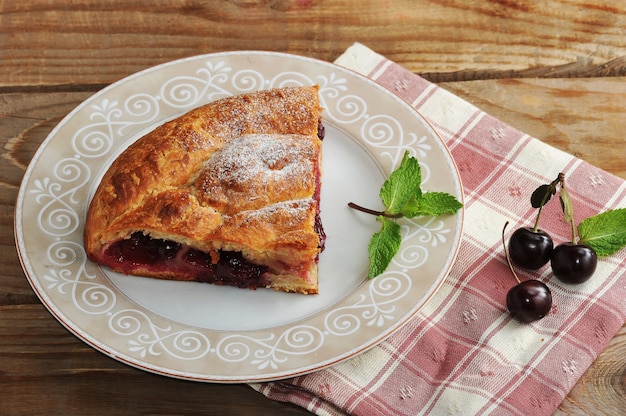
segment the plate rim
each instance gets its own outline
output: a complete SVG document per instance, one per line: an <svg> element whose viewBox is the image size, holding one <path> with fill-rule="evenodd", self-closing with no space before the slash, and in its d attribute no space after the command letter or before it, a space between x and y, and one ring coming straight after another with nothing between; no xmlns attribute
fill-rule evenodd
<svg viewBox="0 0 626 416"><path fill-rule="evenodd" d="M185 380L220 383L248 383L272 381L303 375L329 367L358 355L374 347L405 326L434 296L447 278L457 258L463 234L465 211L464 207L465 199L462 181L457 165L446 143L428 120L406 100L396 94L388 88L349 68L315 58L282 52L277 52L258 50L241 50L194 55L148 67L120 79L105 87L83 100L59 121L39 145L28 165L20 184L14 212L14 235L18 257L26 278L39 299L49 312L71 333L96 350L123 363L152 373ZM37 277L31 275L30 259L25 251L23 231L21 227L26 188L36 166L48 146L62 127L80 111L99 97L127 82L163 68L201 59L217 59L234 55L246 55L248 54L272 56L316 62L328 68L337 69L358 78L378 89L386 91L388 95L401 102L409 109L425 124L432 135L439 142L440 148L447 156L448 161L453 170L455 182L463 206L457 213L457 231L453 239L452 248L441 272L442 277L417 301L422 303L413 309L395 323L381 332L367 343L358 345L339 355L323 361L318 361L305 367L275 372L270 375L241 377L237 375L233 378L204 374L195 375L187 371L172 370L152 364L148 367L145 362L129 356L106 345L72 322L54 302L48 302L48 294L40 292L35 281Z"/></svg>

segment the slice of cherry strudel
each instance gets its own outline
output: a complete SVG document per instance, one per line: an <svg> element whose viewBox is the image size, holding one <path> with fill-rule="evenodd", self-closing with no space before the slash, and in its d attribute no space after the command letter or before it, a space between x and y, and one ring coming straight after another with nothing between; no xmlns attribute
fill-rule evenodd
<svg viewBox="0 0 626 416"><path fill-rule="evenodd" d="M122 273L173 280L196 281L250 288L265 287L283 291L310 294L318 293L317 270L319 253L324 249L325 237L320 219L321 145L324 134L317 86L309 87L291 87L248 93L219 100L200 107L160 126L134 143L117 158L105 174L91 202L86 218L84 242L88 259Z"/></svg>

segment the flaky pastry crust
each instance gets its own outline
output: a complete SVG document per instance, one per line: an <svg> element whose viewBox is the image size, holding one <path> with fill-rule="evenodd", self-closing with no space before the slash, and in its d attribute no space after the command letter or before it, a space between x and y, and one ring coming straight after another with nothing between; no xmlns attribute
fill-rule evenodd
<svg viewBox="0 0 626 416"><path fill-rule="evenodd" d="M191 276L141 265L116 267L107 256L107 249L113 244L139 232L152 238L173 241L204 252L240 251L247 261L268 267L261 284L279 290L317 294L317 258L323 245L316 220L319 213L319 181L321 165L321 141L318 135L319 112L318 87L282 88L244 94L219 100L200 107L162 125L135 142L116 159L105 174L93 197L87 214L84 233L84 245L89 259L126 273L176 280L198 280Z"/></svg>

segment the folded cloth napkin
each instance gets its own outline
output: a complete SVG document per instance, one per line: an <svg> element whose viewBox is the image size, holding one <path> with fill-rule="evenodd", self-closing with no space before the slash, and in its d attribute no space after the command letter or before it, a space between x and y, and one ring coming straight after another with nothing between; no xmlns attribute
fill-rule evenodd
<svg viewBox="0 0 626 416"><path fill-rule="evenodd" d="M560 172L564 172L574 206L576 222L608 209L626 206L626 185L623 180L516 130L443 89L419 77L360 44L354 44L335 62L361 73L393 91L410 103L429 121L448 146L457 164L464 188L465 216L464 234L456 263L441 288L409 323L380 344L359 356L318 372L276 382L253 384L254 388L273 400L291 402L319 415L394 415L449 414L548 415L553 413L573 386L626 320L626 250L600 260L594 276L582 285L566 285L553 277L548 266L534 272L519 271L520 279L536 278L547 283L553 294L553 308L546 317L530 324L522 324L511 318L505 306L506 293L516 283L507 267L502 246L502 229L505 222L510 221L509 232L518 227L532 225L536 212L529 204L529 195L538 185L552 181ZM540 226L551 234L556 244L571 240L571 228L563 221L558 204L545 206Z"/></svg>

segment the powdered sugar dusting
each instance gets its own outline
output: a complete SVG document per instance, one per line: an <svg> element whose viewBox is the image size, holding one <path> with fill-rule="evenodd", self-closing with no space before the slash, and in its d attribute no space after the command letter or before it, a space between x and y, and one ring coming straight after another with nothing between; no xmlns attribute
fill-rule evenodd
<svg viewBox="0 0 626 416"><path fill-rule="evenodd" d="M242 136L233 140L221 151L212 157L207 165L208 169L217 176L217 180L222 183L227 183L232 185L261 179L266 183L270 181L279 181L294 176L301 176L308 172L312 171L312 165L309 159L315 154L312 146L307 146L308 138L303 136L301 141L294 140L294 136L284 135L272 135L256 134Z"/></svg>
<svg viewBox="0 0 626 416"><path fill-rule="evenodd" d="M208 160L196 181L196 188L201 191L201 198L212 206L222 210L222 214L233 214L240 211L256 209L282 201L314 197L319 141L316 137L297 135L283 135L251 134L238 137L229 142Z"/></svg>
<svg viewBox="0 0 626 416"><path fill-rule="evenodd" d="M249 222L258 221L266 221L269 219L276 217L280 217L282 221L282 226L286 228L298 227L306 218L311 206L317 202L312 199L299 199L301 200L286 201L280 202L266 206L260 209L248 211L242 213Z"/></svg>
<svg viewBox="0 0 626 416"><path fill-rule="evenodd" d="M262 134L266 133L281 134L294 134L313 135L317 133L320 108L317 107L317 87L287 87L287 88L267 90L233 97L229 97L207 104L212 111L207 115L201 108L198 115L205 120L207 130L220 140L229 141L233 138L249 134Z"/></svg>

